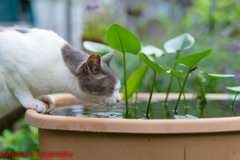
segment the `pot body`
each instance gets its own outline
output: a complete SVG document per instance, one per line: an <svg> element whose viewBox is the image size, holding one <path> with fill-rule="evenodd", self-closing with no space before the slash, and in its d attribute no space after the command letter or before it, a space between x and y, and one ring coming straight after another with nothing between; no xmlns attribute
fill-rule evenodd
<svg viewBox="0 0 240 160"><path fill-rule="evenodd" d="M84 117L78 117L58 116L39 114L34 110L28 109L25 118L26 123L39 128L39 144L40 152L46 156L42 160L62 159L85 160L174 160L240 160L240 117L216 118L193 119L183 120L166 119L156 120L119 119L96 118ZM69 94L56 94L54 97L56 102L50 106L50 109L56 106L63 102L72 101L77 99ZM72 154L72 158L48 158L46 153L63 153ZM218 94L215 98L223 99L228 95ZM161 97L164 99L166 95L154 94L153 97ZM178 94L170 94L169 98L176 99ZM139 94L139 97L145 98L149 95ZM190 99L193 95L186 94Z"/></svg>
<svg viewBox="0 0 240 160"><path fill-rule="evenodd" d="M86 160L137 160L190 160L236 160L240 159L240 132L212 133L188 134L137 134L115 133L84 132L39 129L39 144L40 152L49 153L57 152L62 153L68 152L73 154L72 159L77 160L81 159ZM48 159L54 159L53 157Z"/></svg>

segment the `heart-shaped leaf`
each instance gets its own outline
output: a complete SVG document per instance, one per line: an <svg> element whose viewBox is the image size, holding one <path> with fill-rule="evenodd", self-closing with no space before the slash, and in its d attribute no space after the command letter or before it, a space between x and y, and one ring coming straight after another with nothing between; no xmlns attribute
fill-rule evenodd
<svg viewBox="0 0 240 160"><path fill-rule="evenodd" d="M178 78L183 77L181 76L186 76L186 74L182 72L174 70L169 69L165 69L167 73L168 73Z"/></svg>
<svg viewBox="0 0 240 160"><path fill-rule="evenodd" d="M142 47L141 52L149 56L152 56L157 58L162 56L164 53L164 51L156 47L151 45L147 45L147 46Z"/></svg>
<svg viewBox="0 0 240 160"><path fill-rule="evenodd" d="M83 43L83 47L88 50L92 52L98 53L100 56L103 56L109 53L111 53L115 51L110 47L106 45L99 43L88 41L84 41Z"/></svg>
<svg viewBox="0 0 240 160"><path fill-rule="evenodd" d="M204 72L201 72L204 74L212 80L220 79L224 78L228 78L235 77L235 75L231 74L212 74Z"/></svg>
<svg viewBox="0 0 240 160"><path fill-rule="evenodd" d="M211 54L212 50L206 50L206 51L194 54L189 55L181 58L175 61L177 62L185 65L190 68L194 66L196 64L201 60Z"/></svg>
<svg viewBox="0 0 240 160"><path fill-rule="evenodd" d="M145 63L149 66L154 70L154 72L158 73L162 72L166 72L166 71L163 67L159 65L148 57L148 56L143 53L140 53L140 57L144 63Z"/></svg>
<svg viewBox="0 0 240 160"><path fill-rule="evenodd" d="M195 41L193 37L188 33L185 33L181 35L169 40L168 41L164 43L164 47L167 53L174 53L178 51L189 49L194 43Z"/></svg>
<svg viewBox="0 0 240 160"><path fill-rule="evenodd" d="M139 68L131 75L127 81L127 86L128 86L127 90L128 94L127 94L129 99L134 93L138 91L142 83L143 78L144 78L148 68L148 65L144 65L146 66L143 66ZM123 93L123 100L125 100L125 88L124 86Z"/></svg>
<svg viewBox="0 0 240 160"><path fill-rule="evenodd" d="M240 86L235 86L237 87L226 87L226 89L236 92L240 92Z"/></svg>
<svg viewBox="0 0 240 160"><path fill-rule="evenodd" d="M138 54L138 53L141 49L141 44L137 37L131 32L129 31L117 24L113 24L108 30L107 33L107 37L106 35L107 42L110 47L123 53L126 52L128 52L132 54Z"/></svg>
<svg viewBox="0 0 240 160"><path fill-rule="evenodd" d="M180 115L174 115L174 118L177 119L198 119L198 117L188 114L184 115L186 116Z"/></svg>

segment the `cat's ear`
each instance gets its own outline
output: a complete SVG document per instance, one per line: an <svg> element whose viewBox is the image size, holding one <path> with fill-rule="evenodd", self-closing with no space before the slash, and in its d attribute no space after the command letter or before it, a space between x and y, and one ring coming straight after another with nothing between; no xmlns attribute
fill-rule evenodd
<svg viewBox="0 0 240 160"><path fill-rule="evenodd" d="M87 61L86 70L87 73L91 72L96 73L97 73L97 72L101 67L101 58L98 54L94 54L90 56Z"/></svg>
<svg viewBox="0 0 240 160"><path fill-rule="evenodd" d="M102 57L102 61L108 65L109 67L110 61L111 61L113 57L113 53L108 53L110 54L105 55Z"/></svg>

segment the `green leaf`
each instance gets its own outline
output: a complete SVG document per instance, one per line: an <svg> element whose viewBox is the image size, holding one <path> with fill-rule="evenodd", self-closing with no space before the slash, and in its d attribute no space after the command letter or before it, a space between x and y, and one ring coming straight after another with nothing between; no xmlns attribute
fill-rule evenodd
<svg viewBox="0 0 240 160"><path fill-rule="evenodd" d="M220 79L224 78L228 78L235 77L235 75L231 74L212 74L204 72L201 72L204 74L212 80Z"/></svg>
<svg viewBox="0 0 240 160"><path fill-rule="evenodd" d="M198 119L198 117L188 114L184 115L186 116L180 115L174 115L174 118L177 119Z"/></svg>
<svg viewBox="0 0 240 160"><path fill-rule="evenodd" d="M127 86L128 86L127 90L128 94L127 94L129 99L134 93L138 91L142 83L143 78L144 78L148 68L148 65L144 65L146 66L143 66L139 68L131 75L127 81ZM123 94L123 100L125 100L125 87L124 85Z"/></svg>
<svg viewBox="0 0 240 160"><path fill-rule="evenodd" d="M207 80L206 79L201 72L197 71L196 74L197 72L197 78L198 82L206 82Z"/></svg>
<svg viewBox="0 0 240 160"><path fill-rule="evenodd" d="M167 73L168 73L178 78L183 77L181 76L186 76L186 74L182 72L174 70L169 69L165 69Z"/></svg>
<svg viewBox="0 0 240 160"><path fill-rule="evenodd" d="M9 138L9 139L13 137L13 134L10 130L6 129L3 131L3 135L5 138Z"/></svg>
<svg viewBox="0 0 240 160"><path fill-rule="evenodd" d="M92 52L98 53L100 56L103 56L109 53L114 52L114 50L108 46L103 44L89 41L84 41L83 43L83 47L88 50Z"/></svg>
<svg viewBox="0 0 240 160"><path fill-rule="evenodd" d="M155 58L161 57L164 53L164 51L156 47L151 45L147 45L147 46L142 47L141 52L142 52L147 55L150 56L157 57Z"/></svg>
<svg viewBox="0 0 240 160"><path fill-rule="evenodd" d="M181 58L175 61L177 62L185 65L190 68L194 66L196 64L201 60L211 54L212 50L206 50L206 51L194 54L189 55Z"/></svg>
<svg viewBox="0 0 240 160"><path fill-rule="evenodd" d="M149 57L143 53L140 53L140 57L144 63L145 63L152 68L154 72L158 73L162 72L166 72L166 71L162 66L157 64L157 63L150 59L150 57Z"/></svg>
<svg viewBox="0 0 240 160"><path fill-rule="evenodd" d="M0 142L4 142L5 140L5 138L1 136L0 137Z"/></svg>
<svg viewBox="0 0 240 160"><path fill-rule="evenodd" d="M117 24L113 24L108 30L107 33L107 37L106 35L107 42L110 47L123 53L124 52L129 52L129 53L137 55L138 53L141 49L141 44L137 37L131 32L129 31Z"/></svg>
<svg viewBox="0 0 240 160"><path fill-rule="evenodd" d="M168 41L164 43L164 47L167 53L174 53L178 51L189 49L194 43L195 41L193 37L189 34L187 33L185 33L181 35L169 40Z"/></svg>
<svg viewBox="0 0 240 160"><path fill-rule="evenodd" d="M226 89L236 92L240 92L240 86L235 86L237 87L226 87Z"/></svg>

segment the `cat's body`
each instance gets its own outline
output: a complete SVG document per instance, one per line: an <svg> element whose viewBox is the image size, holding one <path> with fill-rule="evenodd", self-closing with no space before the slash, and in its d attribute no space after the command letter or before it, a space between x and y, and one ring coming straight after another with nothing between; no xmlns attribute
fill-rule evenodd
<svg viewBox="0 0 240 160"><path fill-rule="evenodd" d="M0 117L8 113L17 107L22 105L26 108L31 108L43 113L45 112L45 108L41 100L49 103L53 102L52 97L46 94L50 94L55 90L67 92L71 93L82 100L111 106L120 101L119 91L120 85L119 81L109 66L108 66L112 55L101 58L97 55L90 56L84 52L78 51L71 47L68 43L53 32L39 29L9 28L0 27Z"/></svg>

